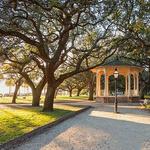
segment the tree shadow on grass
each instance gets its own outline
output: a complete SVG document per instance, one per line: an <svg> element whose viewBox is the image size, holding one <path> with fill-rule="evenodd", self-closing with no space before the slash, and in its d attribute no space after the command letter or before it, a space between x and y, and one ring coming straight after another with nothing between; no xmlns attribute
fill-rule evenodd
<svg viewBox="0 0 150 150"><path fill-rule="evenodd" d="M48 112L41 112L41 109L39 108L28 108L20 107L14 108L14 106L11 110L7 109L2 109L1 112L5 113L5 115L6 117L2 119L1 117L0 121L1 127L2 128L0 134L0 140L1 142L5 142L9 140L24 134L28 132L33 130L34 129L53 121L70 112L72 111L69 111L60 109L56 109L55 111L50 113ZM20 115L18 110L19 110L23 111L21 113L29 113L29 115L28 116L24 116L23 114ZM46 117L46 120L41 118ZM18 111L14 113L11 111ZM39 121L43 121L44 122L41 122ZM17 114L18 113L18 116Z"/></svg>
<svg viewBox="0 0 150 150"><path fill-rule="evenodd" d="M3 119L1 123L1 128L3 128L3 131L0 137L0 141L3 142L5 142L9 140L24 134L25 133L30 131L34 128L36 127L34 123L29 120L31 119L27 119L20 117L22 116L18 116L12 113L7 110L3 110L5 109L1 110L9 117L8 119L6 118Z"/></svg>
<svg viewBox="0 0 150 150"><path fill-rule="evenodd" d="M22 106L24 107L17 107L14 109L29 111L27 112L32 112L38 114L40 114L46 116L52 116L56 117L61 114L66 114L70 112L74 112L73 111L64 109L62 108L54 108L54 111L50 112L44 112L42 111L42 107L26 107Z"/></svg>

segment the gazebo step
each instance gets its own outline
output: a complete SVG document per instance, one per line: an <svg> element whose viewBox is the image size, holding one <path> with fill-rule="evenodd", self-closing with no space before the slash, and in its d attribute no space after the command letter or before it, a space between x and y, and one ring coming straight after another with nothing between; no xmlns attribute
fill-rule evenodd
<svg viewBox="0 0 150 150"><path fill-rule="evenodd" d="M117 98L119 103L128 103L126 102L139 103L140 102L140 98L137 96L130 97L124 96L120 96L118 97ZM98 102L107 103L114 103L115 99L115 97L114 96L110 96L108 97L96 97L96 101Z"/></svg>

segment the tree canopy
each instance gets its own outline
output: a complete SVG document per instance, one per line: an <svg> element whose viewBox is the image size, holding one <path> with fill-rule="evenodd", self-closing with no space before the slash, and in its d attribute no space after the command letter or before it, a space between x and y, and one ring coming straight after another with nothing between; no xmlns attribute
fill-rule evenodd
<svg viewBox="0 0 150 150"><path fill-rule="evenodd" d="M7 60L11 47L18 46L20 51L22 50L26 52L27 60L31 60L34 61L43 74L43 78L47 84L47 91L44 103L43 111L53 110L53 101L56 88L66 79L78 73L89 70L103 63L106 59L114 54L118 50L119 46L132 39L140 41L143 45L147 46L147 38L142 34L144 29L144 33L149 31L149 29L145 28L147 12L147 6L146 8L147 1L126 0L117 1L105 0L99 1L101 0L54 0L56 1L48 0L2 0L0 3L0 34L2 51L5 53ZM23 46L28 45L26 49L19 47L25 47ZM142 22L139 20L142 19Z"/></svg>

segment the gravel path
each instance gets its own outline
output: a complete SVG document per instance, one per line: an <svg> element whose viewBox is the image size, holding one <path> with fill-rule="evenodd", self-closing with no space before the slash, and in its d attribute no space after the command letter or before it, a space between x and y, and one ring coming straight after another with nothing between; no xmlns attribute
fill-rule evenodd
<svg viewBox="0 0 150 150"><path fill-rule="evenodd" d="M14 150L150 150L150 113L137 109L136 106L120 106L119 108L120 114L113 114L113 105L109 105L95 104L96 108L93 108L75 117L64 122L44 133L33 138L19 147Z"/></svg>

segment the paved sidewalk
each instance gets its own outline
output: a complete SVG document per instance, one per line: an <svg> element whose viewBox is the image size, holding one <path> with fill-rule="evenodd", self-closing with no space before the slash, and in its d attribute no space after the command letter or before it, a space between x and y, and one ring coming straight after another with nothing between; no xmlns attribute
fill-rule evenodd
<svg viewBox="0 0 150 150"><path fill-rule="evenodd" d="M93 103L91 104L96 107L89 110L77 116L62 123L55 127L54 127L47 131L33 138L19 147L14 150L150 150L150 113L142 110L137 109L137 106L127 105L121 105L119 108L120 114L113 114L113 105L105 105Z"/></svg>

